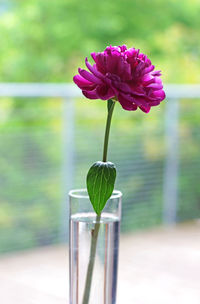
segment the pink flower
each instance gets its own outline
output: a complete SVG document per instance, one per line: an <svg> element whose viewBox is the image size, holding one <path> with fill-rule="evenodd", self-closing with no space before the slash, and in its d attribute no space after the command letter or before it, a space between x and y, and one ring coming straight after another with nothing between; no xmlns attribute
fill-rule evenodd
<svg viewBox="0 0 200 304"><path fill-rule="evenodd" d="M91 65L86 57L85 63L89 71L79 68L78 70L80 75L74 76L73 80L82 91L85 97L92 99L98 99L107 100L113 98L117 99L125 110L134 111L139 107L143 111L147 113L149 112L152 106L157 106L165 98L165 94L160 76L161 76L160 71L154 71L154 67L149 58L144 54L138 52L140 51L134 48L127 49L126 45L120 46L110 46L105 49L105 51L91 54L91 55L96 64Z"/></svg>

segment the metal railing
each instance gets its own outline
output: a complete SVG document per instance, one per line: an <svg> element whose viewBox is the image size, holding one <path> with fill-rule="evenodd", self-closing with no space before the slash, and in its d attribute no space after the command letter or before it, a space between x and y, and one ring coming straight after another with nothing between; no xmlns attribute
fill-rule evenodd
<svg viewBox="0 0 200 304"><path fill-rule="evenodd" d="M200 85L180 85L170 84L165 86L167 100L165 110L165 131L166 153L166 157L164 169L163 186L163 222L166 224L172 224L176 222L177 214L178 189L179 159L179 137L178 133L179 117L179 101L182 99L200 98ZM36 83L0 83L0 97L59 97L64 101L63 114L64 128L63 137L63 183L69 188L65 190L64 197L68 190L73 187L73 180L75 160L74 157L75 148L74 143L75 131L75 99L82 97L81 91L74 84ZM61 236L66 228L66 216L63 216L61 227ZM64 202L61 214L65 214L63 211L66 207ZM62 199L65 203L65 198Z"/></svg>

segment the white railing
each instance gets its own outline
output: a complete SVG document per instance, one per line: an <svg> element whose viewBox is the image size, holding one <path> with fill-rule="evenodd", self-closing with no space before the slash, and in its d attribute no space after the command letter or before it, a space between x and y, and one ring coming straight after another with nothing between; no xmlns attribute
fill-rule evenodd
<svg viewBox="0 0 200 304"><path fill-rule="evenodd" d="M52 97L75 98L82 96L81 92L75 85L71 84L44 83L0 83L0 96L3 97ZM165 90L167 94L167 98L170 99L193 98L200 98L200 85L176 84L169 84L165 86Z"/></svg>
<svg viewBox="0 0 200 304"><path fill-rule="evenodd" d="M178 195L177 191L178 171L178 162L179 138L178 134L179 112L179 100L183 98L200 98L200 85L185 85L168 84L165 87L167 97L165 119L165 126L166 148L167 148L164 178L163 201L164 206L163 211L163 221L167 224L172 224L176 222L177 200ZM39 83L0 83L0 97L61 97L64 101L64 111L63 115L65 124L64 131L65 142L63 154L68 156L64 158L64 165L63 172L65 185L67 181L68 187L69 188L73 185L74 151L73 141L74 135L74 100L77 98L82 96L81 92L75 85L71 84ZM65 219L63 219L63 223L65 223Z"/></svg>

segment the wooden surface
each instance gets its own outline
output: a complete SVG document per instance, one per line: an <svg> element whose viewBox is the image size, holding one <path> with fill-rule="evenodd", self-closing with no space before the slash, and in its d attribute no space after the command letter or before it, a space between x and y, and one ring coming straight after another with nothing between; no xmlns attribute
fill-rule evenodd
<svg viewBox="0 0 200 304"><path fill-rule="evenodd" d="M200 224L196 221L194 224L182 225L168 229L164 228L121 236L118 290L118 304L185 304L200 304ZM0 257L0 303L5 304L11 304L15 303L26 304L68 304L68 250L66 246L57 246L55 247L48 247Z"/></svg>

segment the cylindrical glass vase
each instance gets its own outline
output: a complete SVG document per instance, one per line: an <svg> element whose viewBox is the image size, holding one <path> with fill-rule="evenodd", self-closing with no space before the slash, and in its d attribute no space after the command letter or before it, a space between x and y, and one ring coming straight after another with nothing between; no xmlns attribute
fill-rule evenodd
<svg viewBox="0 0 200 304"><path fill-rule="evenodd" d="M115 190L106 205L99 218L94 211L88 196L87 190L83 189L78 190L69 191L70 213L69 223L70 227L70 304L116 304L116 297L117 275L118 261L119 239L121 212L121 201L122 193Z"/></svg>

